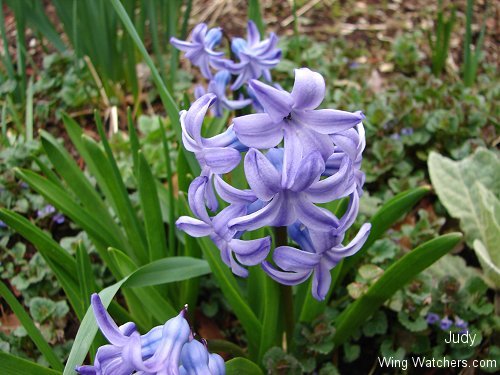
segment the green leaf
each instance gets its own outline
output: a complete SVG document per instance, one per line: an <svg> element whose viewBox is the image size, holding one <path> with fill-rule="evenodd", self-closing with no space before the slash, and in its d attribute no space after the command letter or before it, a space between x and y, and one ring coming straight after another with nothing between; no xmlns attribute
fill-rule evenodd
<svg viewBox="0 0 500 375"><path fill-rule="evenodd" d="M353 303L337 317L335 324L336 328L334 339L335 344L339 345L348 340L361 325L386 301L398 290L441 257L455 247L462 237L461 233L452 233L436 238L421 245L391 265L378 280L377 282L372 285L364 295Z"/></svg>
<svg viewBox="0 0 500 375"><path fill-rule="evenodd" d="M3 375L21 375L19 374L28 375L60 375L61 371L53 370L39 365L35 363L12 355L4 352L0 350L0 366Z"/></svg>
<svg viewBox="0 0 500 375"><path fill-rule="evenodd" d="M56 309L56 305L54 301L43 297L33 297L30 301L29 307L30 313L36 322L44 322L48 318L53 315Z"/></svg>
<svg viewBox="0 0 500 375"><path fill-rule="evenodd" d="M122 286L131 287L160 285L165 283L181 281L194 277L198 277L210 273L210 269L206 261L187 257L178 257L163 259L150 263L138 269L128 276L101 291L99 294L104 306L108 306L115 295ZM71 351L68 360L64 369L64 375L74 374L74 368L83 362L97 332L98 327L90 307L87 311L78 331Z"/></svg>
<svg viewBox="0 0 500 375"><path fill-rule="evenodd" d="M262 370L253 362L249 360L244 358L239 357L233 359L226 362L226 375L263 375Z"/></svg>
<svg viewBox="0 0 500 375"><path fill-rule="evenodd" d="M16 169L16 174L40 194L42 195L55 207L84 229L91 237L99 241L102 245L107 246L111 245L117 247L121 242L109 228L101 225L99 221L94 218L91 213L82 208L66 191L48 180L29 170L22 170ZM101 251L100 256L106 263L113 273L114 269L107 253Z"/></svg>
<svg viewBox="0 0 500 375"><path fill-rule="evenodd" d="M146 160L142 152L139 152L138 159L138 176L138 187L141 205L143 213L149 252L149 260L152 261L160 259L168 255L166 236L157 189L156 188L156 181Z"/></svg>
<svg viewBox="0 0 500 375"><path fill-rule="evenodd" d="M428 162L430 177L439 199L447 209L451 216L460 220L460 225L464 232L467 243L474 248L488 278L498 288L500 287L498 270L500 266L500 252L496 251L500 238L500 183L500 160L495 152L480 148L472 155L460 161L453 161L434 152L430 154Z"/></svg>
<svg viewBox="0 0 500 375"><path fill-rule="evenodd" d="M130 246L125 248L131 257L143 264L147 262L148 256L145 236L143 228L140 224L129 197L122 178L116 166L116 163L110 150L105 153L101 148L94 140L87 136L82 135L83 143L98 172L96 176L99 185L103 190L108 200L113 206L127 235ZM107 243L106 246L121 247L111 243ZM128 251L131 246L132 250Z"/></svg>
<svg viewBox="0 0 500 375"><path fill-rule="evenodd" d="M59 174L82 203L85 208L91 210L99 216L99 220L104 223L102 224L114 229L112 230L121 234L121 230L115 223L101 197L97 192L94 186L91 185L89 181L71 156L53 136L42 130L41 135L42 145L47 156Z"/></svg>
<svg viewBox="0 0 500 375"><path fill-rule="evenodd" d="M78 245L76 254L77 258L77 273L80 289L82 308L83 312L87 310L90 304L90 298L91 294L97 290L95 283L94 276L92 271L90 259L87 250L82 241Z"/></svg>
<svg viewBox="0 0 500 375"><path fill-rule="evenodd" d="M5 284L0 281L0 294L10 307L25 329L30 337L49 363L54 369L61 370L63 368L62 364L43 337L40 331L36 327L30 317L26 312L21 304L17 301L16 297L12 294ZM2 365L2 374L5 370ZM52 307L55 311L55 306ZM19 375L19 372L15 373Z"/></svg>

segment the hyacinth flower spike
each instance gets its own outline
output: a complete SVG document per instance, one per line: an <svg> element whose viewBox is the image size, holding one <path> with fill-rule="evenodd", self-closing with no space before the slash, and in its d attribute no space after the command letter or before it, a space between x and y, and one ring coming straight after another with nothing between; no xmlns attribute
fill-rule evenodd
<svg viewBox="0 0 500 375"><path fill-rule="evenodd" d="M190 36L190 41L183 41L173 37L170 39L170 43L178 49L185 52L185 56L190 60L193 65L199 67L204 77L210 80L213 76L210 67L214 67L215 69L219 69L224 66L224 53L215 51L214 48L221 42L222 36L222 32L221 28L213 28L208 31L208 26L204 23L199 23L193 30Z"/></svg>
<svg viewBox="0 0 500 375"><path fill-rule="evenodd" d="M318 149L325 161L333 152L334 144L332 138L322 136L339 133L352 128L358 124L365 118L361 112L354 113L331 109L315 109L323 102L325 95L325 81L321 75L306 68L295 69L295 82L291 93L276 88L255 80L250 81L249 85L258 101L262 105L264 112L242 116L234 119L234 129L239 140L248 147L261 148L269 148L274 147L282 141L285 129L289 129L294 136L301 140L304 155Z"/></svg>
<svg viewBox="0 0 500 375"><path fill-rule="evenodd" d="M118 327L109 315L97 294L93 294L91 300L92 307L99 327L105 337L110 343L99 348L97 352L94 366L80 366L75 369L79 374L92 375L177 375L181 374L196 375L201 373L209 375L225 375L225 367L223 359L218 355L208 353L206 345L196 346L188 323L185 318L187 307L182 310L179 315L169 320L162 326L155 327L146 334L141 336L137 331L134 323L127 323L122 326ZM199 368L204 372L198 372Z"/></svg>
<svg viewBox="0 0 500 375"><path fill-rule="evenodd" d="M234 38L231 45L232 52L239 58L239 62L226 61L225 66L231 73L239 75L231 87L232 90L236 90L250 79L257 79L263 76L267 81L271 81L270 69L274 68L280 62L281 56L281 49L277 48L278 38L273 32L268 39L260 40L261 37L257 27L253 21L248 21L247 39L238 38Z"/></svg>
<svg viewBox="0 0 500 375"><path fill-rule="evenodd" d="M134 323L128 323L120 327L110 317L97 294L93 294L91 300L92 307L99 327L101 331L110 344L100 347L97 352L94 366L81 366L76 369L80 374L105 375L128 375L137 371L146 374L178 374L182 347L188 342L191 331L189 325L184 317L185 309L176 317L171 319L163 326L153 328L148 334L141 336L137 331Z"/></svg>
<svg viewBox="0 0 500 375"><path fill-rule="evenodd" d="M195 90L195 97L199 98L207 93L212 93L216 95L217 99L212 108L213 115L217 117L222 117L224 109L233 110L239 110L251 104L253 100L241 98L237 100L231 100L226 97L226 90L227 86L231 79L231 75L229 71L225 70L221 70L215 74L214 78L210 82L206 91L201 85L197 86Z"/></svg>
<svg viewBox="0 0 500 375"><path fill-rule="evenodd" d="M262 269L278 282L287 285L295 285L303 282L313 275L312 292L315 299L324 300L329 290L331 282L331 276L330 271L344 258L355 254L364 244L370 232L371 224L364 224L351 242L345 246L341 245L344 235L335 236L329 233L315 231L305 228L298 222L289 227L288 231L293 240L301 246L301 250L288 246L280 246L274 250L273 259L275 264L284 271L277 269L267 261L262 263Z"/></svg>
<svg viewBox="0 0 500 375"><path fill-rule="evenodd" d="M208 206L213 212L217 209L218 203L214 193L211 181L213 174L222 174L230 172L239 164L241 157L238 149L241 145L236 138L231 126L223 133L217 136L210 138L205 138L201 136L201 130L206 113L210 107L218 98L213 94L209 93L196 100L187 111L184 110L180 112L180 119L182 130L182 138L184 146L187 150L194 153L202 169L201 175L209 177L210 183L206 184L205 198Z"/></svg>
<svg viewBox="0 0 500 375"><path fill-rule="evenodd" d="M260 239L250 240L241 240L237 238L237 231L229 229L228 222L232 219L246 215L250 204L257 199L250 193L244 194L239 198L233 197L235 203L230 205L224 209L214 217L209 217L205 207L203 196L204 194L205 186L208 182L207 176L196 177L191 184L188 191L188 199L190 207L193 213L197 218L183 216L178 219L176 224L179 229L194 237L200 237L209 236L221 252L221 257L225 264L229 266L234 273L242 277L246 277L249 273L241 264L249 266L260 264L265 259L269 252L272 239L268 236ZM226 185L220 178L217 178L217 183L219 187ZM230 189L226 188L229 195L231 194Z"/></svg>
<svg viewBox="0 0 500 375"><path fill-rule="evenodd" d="M255 149L251 148L246 155L244 163L246 177L251 188L259 200L267 203L264 207L246 216L235 218L229 222L229 228L236 230L252 230L265 226L289 226L299 219L304 225L328 232L339 228L341 222L331 212L315 205L314 203L323 203L349 195L355 187L350 173L349 162L346 158L343 165L335 175L322 180L320 178L325 168L325 164L319 152L315 151L302 158L295 138L291 137L288 143L288 136L285 142L285 149L270 149L266 155Z"/></svg>

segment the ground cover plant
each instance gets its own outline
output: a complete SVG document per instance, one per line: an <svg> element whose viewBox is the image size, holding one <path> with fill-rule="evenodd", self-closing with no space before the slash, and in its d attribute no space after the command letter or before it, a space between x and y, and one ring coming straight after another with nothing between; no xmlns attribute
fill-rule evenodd
<svg viewBox="0 0 500 375"><path fill-rule="evenodd" d="M0 187L0 365L7 374L234 374L301 374L434 373L439 366L447 373L496 372L499 358L498 335L499 228L498 87L493 5L481 2L418 1L414 4L343 1L244 2L158 1L40 2L26 0L1 2L0 31L2 35Z"/></svg>

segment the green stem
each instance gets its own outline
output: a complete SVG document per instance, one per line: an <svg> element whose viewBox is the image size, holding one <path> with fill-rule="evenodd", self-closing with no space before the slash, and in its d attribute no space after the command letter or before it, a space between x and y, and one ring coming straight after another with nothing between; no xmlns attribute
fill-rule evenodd
<svg viewBox="0 0 500 375"><path fill-rule="evenodd" d="M286 337L286 351L289 352L291 351L293 343L293 337L295 321L294 322L293 299L293 291L291 286L284 285L280 285L281 303L283 308L284 314L284 326ZM275 237L276 247L281 246L287 246L288 244L287 230L286 227L275 227Z"/></svg>

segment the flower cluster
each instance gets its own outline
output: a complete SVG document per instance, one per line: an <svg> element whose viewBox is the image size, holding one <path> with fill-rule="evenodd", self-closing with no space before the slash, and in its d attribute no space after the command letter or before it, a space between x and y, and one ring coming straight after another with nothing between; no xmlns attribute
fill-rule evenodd
<svg viewBox="0 0 500 375"><path fill-rule="evenodd" d="M209 354L205 340L201 342L194 338L188 323L185 318L186 308L182 310L178 316L169 320L162 326L155 327L146 334L141 336L137 331L135 324L130 322L118 327L107 312L98 295L93 293L91 300L92 307L99 327L101 331L110 344L99 347L93 366L82 366L75 368L79 374L90 375L128 375L132 374L153 375L193 375L197 374L218 375L225 375L225 362L218 354Z"/></svg>
<svg viewBox="0 0 500 375"><path fill-rule="evenodd" d="M249 88L262 107L262 112L234 118L233 123L221 134L211 138L202 138L201 131L204 118L209 108L217 103L217 96L212 93L205 94L193 103L189 110L180 113L184 147L194 153L201 167L201 175L194 179L188 190L189 205L195 217L181 216L177 221L177 227L194 237L209 236L220 250L222 259L236 275L244 277L248 274L247 266L260 265L274 280L287 285L295 285L313 276L312 293L317 300L325 299L331 283L330 272L340 260L357 252L369 236L370 225L366 223L348 245L343 245L344 236L357 216L365 174L360 170L365 141L362 113L318 108L325 96L325 81L321 75L306 68L296 69L294 86L291 93L255 80L248 81ZM276 247L272 255L273 264L266 260L271 250L271 237L242 239L245 232L257 230L264 227L287 227L288 234L301 249L281 244ZM242 161L248 189L238 189L230 184L231 173ZM346 211L339 217L319 205L344 198L349 199ZM217 194L225 204L220 212ZM211 216L207 208L211 211L218 214Z"/></svg>
<svg viewBox="0 0 500 375"><path fill-rule="evenodd" d="M208 92L216 95L217 99L212 111L215 116L222 117L223 109L234 110L241 109L253 103L250 90L248 99L241 93L238 99L234 100L227 99L226 90L229 84L231 90L238 90L252 79L258 79L262 77L270 83L271 79L270 69L274 68L280 61L282 51L277 47L278 37L272 32L268 39L261 40L261 36L254 22L248 21L247 39L239 38L233 38L231 44L232 53L238 61L233 61L224 57L224 52L214 50L220 45L223 36L222 29L218 27L210 29L203 23L197 25L193 30L187 42L172 37L170 41L177 49L183 51L192 64L200 68L202 75L209 80L208 87L196 86L195 95L197 99ZM230 83L234 75L234 82Z"/></svg>
<svg viewBox="0 0 500 375"><path fill-rule="evenodd" d="M439 322L439 326L441 330L446 331L450 330L453 327L459 330L460 335L468 332L468 323L459 317L455 315L454 322L447 316L440 318L439 314L433 313L428 313L426 316L427 323L431 325L435 324Z"/></svg>

